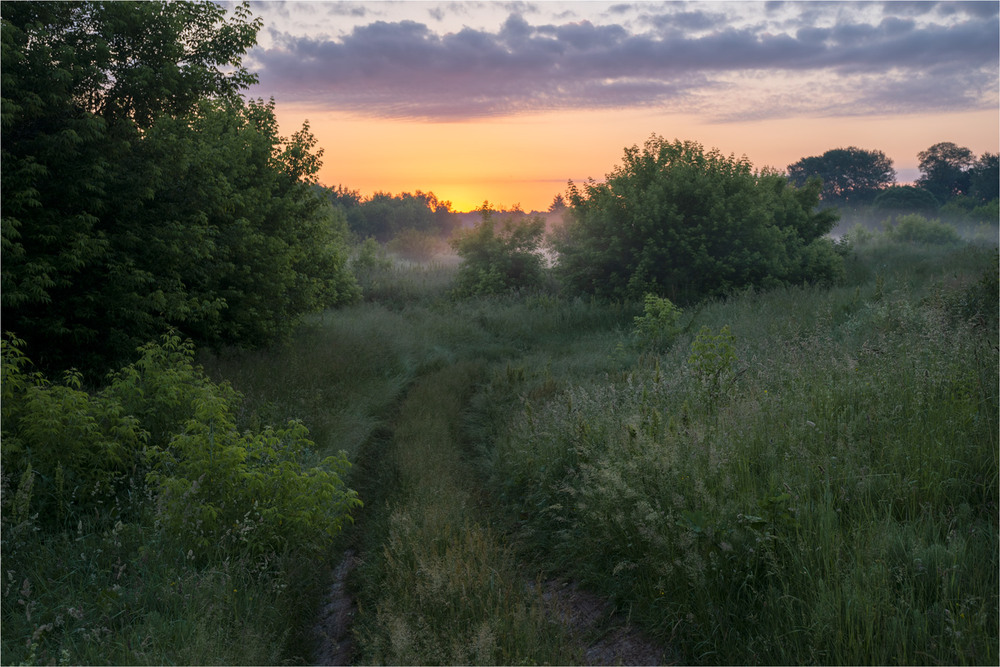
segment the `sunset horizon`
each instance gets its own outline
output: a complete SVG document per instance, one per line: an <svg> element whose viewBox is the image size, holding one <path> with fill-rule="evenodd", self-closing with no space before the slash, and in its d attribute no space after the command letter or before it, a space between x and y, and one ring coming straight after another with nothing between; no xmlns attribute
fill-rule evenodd
<svg viewBox="0 0 1000 667"><path fill-rule="evenodd" d="M474 210L488 200L495 207L545 211L570 182L600 181L619 163L624 150L653 136L699 142L706 148L746 157L757 167L785 168L799 159L850 146L884 152L893 162L898 184L912 183L919 175L917 153L939 142L954 142L980 155L999 147L997 3L646 3L283 2L250 4L264 24L246 62L261 80L247 92L251 97L274 98L280 129L287 137L307 122L324 154L318 182L369 196L376 192L431 192L458 211Z"/></svg>

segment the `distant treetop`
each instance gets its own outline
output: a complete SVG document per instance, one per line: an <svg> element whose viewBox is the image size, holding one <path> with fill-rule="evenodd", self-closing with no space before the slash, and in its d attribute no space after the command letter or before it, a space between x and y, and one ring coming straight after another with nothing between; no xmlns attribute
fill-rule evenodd
<svg viewBox="0 0 1000 667"><path fill-rule="evenodd" d="M811 178L818 178L822 181L821 200L830 203L870 203L881 191L895 183L896 174L893 168L893 161L879 150L867 150L851 146L828 150L823 155L803 158L787 167L788 178L795 185L802 186Z"/></svg>

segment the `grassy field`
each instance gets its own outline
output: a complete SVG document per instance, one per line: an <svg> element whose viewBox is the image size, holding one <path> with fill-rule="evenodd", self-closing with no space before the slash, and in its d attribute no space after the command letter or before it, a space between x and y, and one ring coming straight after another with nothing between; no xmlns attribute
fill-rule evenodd
<svg viewBox="0 0 1000 667"><path fill-rule="evenodd" d="M996 253L989 246L905 244L876 236L854 247L845 284L831 288L802 287L733 296L681 315L681 330L668 344L650 348L631 333L636 307L599 305L547 296L456 302L442 297L446 268L385 270L378 283L382 299L320 318L303 336L314 342L274 366L289 370L287 400L300 400L294 387L334 386L350 377L353 406L331 415L332 442L346 443L363 461L357 486L372 500L362 522L367 556L355 582L363 613L357 627L362 660L376 662L478 662L559 661L560 638L543 638L531 602L507 592L527 626L514 647L491 643L478 655L457 651L471 634L501 637L486 611L466 609L461 621L421 610L453 609L483 596L442 603L443 589L418 585L428 575L441 586L448 577L434 569L486 561L470 553L470 540L506 561L515 554L522 577L569 576L607 596L662 643L677 648L685 661L704 663L989 663L997 661L997 400ZM396 423L416 400L427 402L422 414L463 424L430 444L391 428L369 440L383 449L364 451L364 436ZM410 379L463 375L459 393L442 390L421 399L404 391ZM460 491L434 491L452 477L465 480ZM402 413L391 413L391 396L406 397ZM420 465L459 466L427 474ZM295 371L295 358L309 359L308 370ZM272 368L266 384L284 386ZM489 564L484 572L514 567Z"/></svg>
<svg viewBox="0 0 1000 667"><path fill-rule="evenodd" d="M208 375L230 381L245 397L236 420L242 429L299 417L308 426L319 457L344 450L354 465L348 481L366 505L326 559L304 558L293 546L271 559L221 559L208 567L158 539L149 521L83 522L42 537L26 517L15 517L16 480L5 480L3 662L265 664L311 661L308 631L334 564L349 546L361 559L348 585L358 604L354 630L357 663L577 663L588 640L548 615L537 582L566 577L609 599L620 612L685 663L997 663L998 657L998 518L997 255L994 246L930 246L874 237L853 247L843 285L743 293L682 312L674 332L655 338L634 335L641 304L602 304L541 293L456 301L448 292L455 265L372 263L365 274L366 302L314 317L285 346L261 353L201 354Z"/></svg>
<svg viewBox="0 0 1000 667"><path fill-rule="evenodd" d="M994 663L997 659L997 405L996 252L970 247L945 249L874 241L858 248L849 265L850 282L832 289L796 288L745 294L705 306L666 349L647 350L624 372L606 374L553 365L515 377L497 377L479 396L494 436L484 454L491 487L507 508L511 533L552 572L567 572L614 599L655 636L678 647L686 661L701 663Z"/></svg>

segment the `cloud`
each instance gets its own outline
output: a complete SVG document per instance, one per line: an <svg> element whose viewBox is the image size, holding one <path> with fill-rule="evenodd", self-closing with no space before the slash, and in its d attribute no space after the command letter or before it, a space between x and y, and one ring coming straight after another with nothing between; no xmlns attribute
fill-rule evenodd
<svg viewBox="0 0 1000 667"><path fill-rule="evenodd" d="M709 114L718 120L782 111L792 99L799 112L819 114L875 113L878 108L917 112L996 105L1000 22L977 5L950 7L961 3L894 3L859 6L847 13L842 3L772 3L755 15L723 14L718 4L704 12L699 6L671 5L654 15L642 4L644 32L613 22L597 24L586 21L531 23L524 16L539 9L528 3L511 3L508 17L496 30L466 28L442 34L415 20L379 21L358 25L337 38L275 33L270 46L253 50L250 63L260 74L261 88L281 99L373 116L449 120L571 108L615 108L651 106ZM804 97L794 87L807 80L820 82ZM633 8L615 5L610 13L624 14Z"/></svg>

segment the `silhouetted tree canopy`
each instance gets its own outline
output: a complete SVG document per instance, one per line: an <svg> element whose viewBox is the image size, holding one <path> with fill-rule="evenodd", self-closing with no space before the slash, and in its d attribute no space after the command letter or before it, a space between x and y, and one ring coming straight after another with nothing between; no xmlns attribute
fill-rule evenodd
<svg viewBox="0 0 1000 667"><path fill-rule="evenodd" d="M349 228L359 238L374 238L384 243L406 231L448 236L459 226L459 219L451 207L451 202L439 200L432 192L426 193L419 191L395 195L385 192L376 192L368 198L360 198L357 192L340 189L327 192L327 197L345 211Z"/></svg>
<svg viewBox="0 0 1000 667"><path fill-rule="evenodd" d="M896 212L921 213L931 212L940 207L940 203L935 196L922 187L908 186L893 186L886 189L877 196L873 202L874 207L881 210Z"/></svg>
<svg viewBox="0 0 1000 667"><path fill-rule="evenodd" d="M1000 155L987 152L982 154L970 170L970 179L969 196L981 203L987 203L1000 197Z"/></svg>
<svg viewBox="0 0 1000 667"><path fill-rule="evenodd" d="M720 295L745 286L769 286L835 278L842 270L842 261L827 235L838 217L832 210L817 211L820 185L816 179L799 188L790 185L784 176L767 170L755 172L746 158L726 157L715 150L707 152L695 142L668 141L654 135L641 147L626 148L623 163L610 173L604 183L589 182L581 189L569 183L570 215L553 240L558 254L558 271L569 290L613 298L641 298L646 292L665 296L678 303L688 303L706 296Z"/></svg>
<svg viewBox="0 0 1000 667"><path fill-rule="evenodd" d="M940 201L945 202L952 197L968 193L971 180L971 169L975 163L974 153L968 148L959 146L952 142L940 142L917 154L921 175L915 183L930 192Z"/></svg>
<svg viewBox="0 0 1000 667"><path fill-rule="evenodd" d="M823 155L804 158L788 166L787 171L790 182L799 187L804 186L809 179L817 177L822 181L821 199L826 202L849 203L853 204L870 202L878 193L895 182L896 175L893 166L893 161L882 152L877 150L866 150L851 146L847 148L839 148L826 151Z"/></svg>

